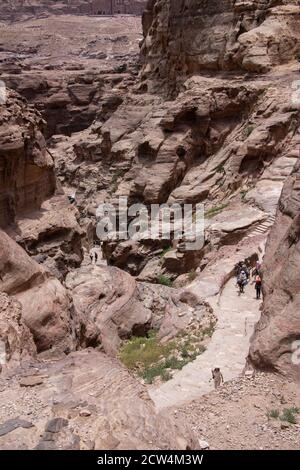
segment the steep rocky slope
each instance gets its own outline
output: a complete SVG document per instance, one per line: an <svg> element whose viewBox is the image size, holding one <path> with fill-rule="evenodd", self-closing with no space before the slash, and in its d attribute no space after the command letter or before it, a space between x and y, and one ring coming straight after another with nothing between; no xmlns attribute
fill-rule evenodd
<svg viewBox="0 0 300 470"><path fill-rule="evenodd" d="M0 449L72 450L113 449L117 450L136 449L141 450L150 449L199 449L197 441L182 422L176 423L166 415L157 414L145 388L134 380L124 368L115 360L94 351L88 350L71 354L63 360L44 363L31 361L27 367L20 368L0 378L1 395L0 426Z"/></svg>
<svg viewBox="0 0 300 470"><path fill-rule="evenodd" d="M205 135L206 151L204 168L197 164L186 173L180 184L168 197L173 201L187 200L190 191L194 201L214 199L214 203L220 198L224 203L237 187L243 191L243 201L254 204L274 217L283 184L287 176L293 171L285 184L276 216L276 221L268 240L264 272L264 286L265 298L262 317L257 326L250 352L250 357L256 366L292 375L299 380L299 364L291 359L299 336L299 308L298 304L299 278L298 242L299 238L299 190L298 186L299 160L299 104L293 95L293 81L297 80L299 67L296 63L299 53L299 21L300 5L297 1L210 2L192 1L188 3L177 1L171 2L149 1L144 18L144 30L145 40L142 49L144 64L141 76L143 81L142 90L157 91L163 87L163 92L174 98L171 109L176 109L175 119L162 119L164 129L173 132L179 124L190 127L191 120L199 127L205 121ZM240 118L233 104L237 105L239 94L235 90L234 97L223 88L230 81L230 88L237 79L242 79L248 94L248 112L244 101L242 105L243 113ZM204 113L197 102L197 93L202 94L199 102L203 103L207 84L211 85L219 77L218 91L213 94L216 115ZM225 135L216 150L207 146L213 141L216 146L216 129L220 129L221 122L225 127ZM229 245L238 235L229 237L226 229L227 238L219 241ZM192 97L188 107L182 107L187 95L186 88ZM232 110L234 117L232 123L233 131L229 128L230 116L227 110ZM218 190L213 179L217 176L220 167L222 175L217 179ZM221 96L220 108L218 112L218 100ZM148 186L150 177L145 177Z"/></svg>

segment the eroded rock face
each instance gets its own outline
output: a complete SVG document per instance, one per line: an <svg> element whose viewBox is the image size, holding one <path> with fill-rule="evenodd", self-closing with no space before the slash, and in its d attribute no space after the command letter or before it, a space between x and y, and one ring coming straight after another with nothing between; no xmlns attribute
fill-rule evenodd
<svg viewBox="0 0 300 470"><path fill-rule="evenodd" d="M53 159L47 148L43 132L45 125L40 114L15 92L7 90L8 99L6 103L1 105L0 118L0 227L5 229L15 240L23 246L30 255L36 256L39 263L43 263L59 278L63 278L71 267L77 267L82 259L81 237L82 233L77 221L78 213L75 207L71 205L62 190L58 191Z"/></svg>
<svg viewBox="0 0 300 470"><path fill-rule="evenodd" d="M103 107L107 113L113 112L119 101L107 96L118 92L124 96L136 80L139 67L139 42L142 38L141 19L133 16L111 18L107 17L100 19L96 16L58 15L51 14L49 3L45 1L43 15L40 19L37 11L42 2L36 2L35 8L37 15L23 22L1 22L0 27L0 48L1 80L5 82L6 86L16 91L37 108L46 122L45 131L46 138L60 134L70 135L83 130L90 126ZM65 6L71 9L74 7L75 1ZM60 11L61 2L53 2ZM18 8L17 13L22 15L22 8ZM65 44L61 47L62 36Z"/></svg>
<svg viewBox="0 0 300 470"><path fill-rule="evenodd" d="M39 210L28 213L16 218L14 226L6 229L7 233L23 247L29 255L33 257L38 263L49 271L56 277L61 280L65 277L70 270L79 266L83 258L82 243L82 238L83 232L78 223L79 213L75 206L71 204L66 196L62 194L53 197L43 202Z"/></svg>
<svg viewBox="0 0 300 470"><path fill-rule="evenodd" d="M50 349L69 352L75 346L73 339L72 322L70 312L70 303L69 298L65 289L59 281L42 268L26 254L26 252L18 245L4 232L0 230L0 291L12 296L19 301L22 307L22 317L24 322L29 329L33 336L38 353Z"/></svg>
<svg viewBox="0 0 300 470"><path fill-rule="evenodd" d="M280 202L275 224L272 230L268 241L264 265L264 293L265 297L261 319L257 325L250 350L250 359L258 368L275 370L300 380L298 344L300 337L300 212L300 159L294 172L288 179L284 187Z"/></svg>
<svg viewBox="0 0 300 470"><path fill-rule="evenodd" d="M1 356L0 367L10 365L8 366L16 365L22 360L35 355L36 349L32 336L27 326L25 325L22 313L22 306L19 302L5 294L0 292L0 350Z"/></svg>
<svg viewBox="0 0 300 470"><path fill-rule="evenodd" d="M149 2L144 17L144 29L145 39L142 51L145 57L145 64L143 72L143 77L163 80L169 89L174 90L182 78L206 70L225 70L240 69L251 72L264 72L269 70L272 66L284 63L294 59L300 47L299 29L297 25L299 12L299 0L284 0L277 2L270 0L254 0L246 1L228 0L220 2L216 0L211 0L209 4L205 1L193 0L187 3L180 0L168 1L158 0Z"/></svg>
<svg viewBox="0 0 300 470"><path fill-rule="evenodd" d="M237 243L263 221L274 215L284 180L292 170L297 158L298 141L295 132L299 124L299 111L291 99L291 88L284 83L273 85L271 77L268 87L265 82L253 79L246 86L242 79L233 80L195 76L184 82L184 89L173 101L161 102L157 96L145 94L140 97L130 95L126 100L105 123L95 127L96 132L90 139L99 150L102 165L107 160L115 170L121 168L120 176L115 179L117 192L109 195L114 205L116 196L128 196L129 203L142 202L146 205L168 203L190 204L205 203L205 209L208 213L206 245L198 254L184 252L180 243L174 253L163 256L163 266L171 273L185 273L197 268L206 252L223 244ZM159 248L172 247L172 238L164 244L155 242L146 237L139 243L129 240L106 244L104 250L109 262L136 275L141 273ZM97 207L97 197L90 201L95 215ZM253 202L258 206L259 212L244 205ZM228 217L229 226L222 221L220 225L215 223ZM130 115L136 103L134 114Z"/></svg>
<svg viewBox="0 0 300 470"><path fill-rule="evenodd" d="M132 77L124 75L124 66L107 79L107 89L103 90L104 82L87 81L84 73L61 87L55 80L41 97L47 96L46 115L49 110L64 110L70 106L87 106L100 103L96 121L86 131L70 136L53 136L50 143L61 181L67 191L76 191L76 208L67 206L66 200L57 196L43 202L40 213L32 212L29 217L15 218L20 232L13 237L59 278L58 266L68 262L73 270L81 263L80 232L76 219L89 231L91 244L95 235L97 206L106 200L116 207L116 196L127 196L130 203L204 203L207 217L205 246L195 252L185 252L183 239L176 246L172 239L157 243L125 241L105 245L107 261L138 276L140 280L158 282L161 274L174 278L182 273L184 284L196 277L188 293L198 298L199 306L193 306L171 295L161 300L161 292L150 293L127 274L114 267L82 266L67 275L66 284L68 291L55 279L33 264L20 266L14 261L3 266L5 292L14 293L21 302L39 351L55 348L68 352L74 347L73 337L76 331L78 347L102 347L109 355L116 355L122 340L138 333L145 333L152 325L161 328L161 338L168 338L185 328L194 317L201 316L206 308L200 298L217 295L232 274L234 265L242 258L257 259L257 251L273 221L276 206L285 180L293 170L298 154L299 106L292 100L291 81L298 79L299 25L299 1L270 1L154 1L149 1L144 20L145 39L142 51L144 60L141 82L128 93L126 86L133 85ZM292 273L282 286L299 283ZM284 236L278 252L280 266L284 256L281 252L285 246ZM52 261L40 259L44 252ZM67 131L60 127L49 132ZM158 304L159 315L152 314ZM277 359L265 359L272 365ZM274 350L282 343L279 337ZM280 333L284 332L284 325L280 324ZM164 92L172 99L165 100ZM69 297L74 300L70 309ZM70 132L78 128L70 126Z"/></svg>
<svg viewBox="0 0 300 470"><path fill-rule="evenodd" d="M0 227L3 227L14 221L16 215L33 209L37 209L46 198L53 195L56 188L53 159L47 151L43 133L44 123L40 115L34 109L30 109L21 97L14 92L8 91L8 99L6 105L1 106L0 115Z"/></svg>

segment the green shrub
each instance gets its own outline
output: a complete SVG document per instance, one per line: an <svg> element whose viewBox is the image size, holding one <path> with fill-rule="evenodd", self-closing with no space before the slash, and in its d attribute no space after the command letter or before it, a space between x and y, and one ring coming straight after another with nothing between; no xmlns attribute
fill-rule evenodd
<svg viewBox="0 0 300 470"><path fill-rule="evenodd" d="M288 422L292 424L297 424L297 420L295 415L299 413L299 410L296 408L288 408L284 409L280 417L280 420Z"/></svg>
<svg viewBox="0 0 300 470"><path fill-rule="evenodd" d="M183 331L173 340L165 344L160 343L158 339L156 330L150 330L145 337L134 337L130 340L124 343L119 352L119 357L122 363L145 381L146 383L151 384L158 376L164 381L170 380L172 377L170 370L180 370L189 363L193 361L207 349L201 343L203 336L203 331L199 330L195 336L195 333ZM212 322L205 332L206 336L211 330L213 325Z"/></svg>
<svg viewBox="0 0 300 470"><path fill-rule="evenodd" d="M211 218L217 215L223 211L227 206L228 208L228 203L210 209L205 213L205 217L207 218Z"/></svg>
<svg viewBox="0 0 300 470"><path fill-rule="evenodd" d="M164 364L166 369L181 370L188 362L190 362L185 359L181 360L175 357L176 356L172 356L166 360Z"/></svg>
<svg viewBox="0 0 300 470"><path fill-rule="evenodd" d="M197 277L197 275L196 270L191 270L193 271L190 271L188 275L188 279L190 282L194 281Z"/></svg>
<svg viewBox="0 0 300 470"><path fill-rule="evenodd" d="M224 164L220 164L216 169L216 172L219 173L223 173L223 174L225 173L225 169Z"/></svg>
<svg viewBox="0 0 300 470"><path fill-rule="evenodd" d="M163 275L159 275L157 279L157 282L162 285L169 287L172 287L173 283L171 279L167 276Z"/></svg>
<svg viewBox="0 0 300 470"><path fill-rule="evenodd" d="M200 345L198 349L198 352L194 354L196 354L196 356L202 354L206 351L206 347L204 345Z"/></svg>
<svg viewBox="0 0 300 470"><path fill-rule="evenodd" d="M186 346L183 346L181 350L181 356L184 358L189 358L190 354L190 353Z"/></svg>
<svg viewBox="0 0 300 470"><path fill-rule="evenodd" d="M148 384L152 384L154 379L159 376L163 376L166 377L166 372L163 364L159 364L157 365L152 367L146 368L143 372L139 374L142 379Z"/></svg>
<svg viewBox="0 0 300 470"><path fill-rule="evenodd" d="M249 137L255 129L255 126L253 125L248 125L247 127L243 129L243 136L245 139Z"/></svg>
<svg viewBox="0 0 300 470"><path fill-rule="evenodd" d="M273 410L268 411L267 416L269 418L277 419L279 418L280 414L279 410L275 409L271 409Z"/></svg>
<svg viewBox="0 0 300 470"><path fill-rule="evenodd" d="M203 329L202 331L203 337L208 336L208 337L212 337L213 334L215 330L216 323L212 321L211 320L209 326Z"/></svg>
<svg viewBox="0 0 300 470"><path fill-rule="evenodd" d="M129 369L136 369L140 368L144 369L159 361L159 359L169 354L175 347L174 341L163 346L157 339L156 332L150 332L147 337L135 337L123 345L120 350L119 355L121 362Z"/></svg>

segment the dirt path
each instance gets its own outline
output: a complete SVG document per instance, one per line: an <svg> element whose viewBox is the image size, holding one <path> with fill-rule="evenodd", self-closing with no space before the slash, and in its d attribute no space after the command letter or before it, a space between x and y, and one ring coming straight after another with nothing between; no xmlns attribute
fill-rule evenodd
<svg viewBox="0 0 300 470"><path fill-rule="evenodd" d="M231 279L226 285L222 292L219 301L217 296L207 299L213 307L218 318L217 326L206 351L193 362L184 367L173 379L155 389L150 390L150 395L158 409L174 406L179 406L213 390L213 383L209 381L211 377L211 369L216 366L221 368L225 381L231 380L241 373L245 365L245 359L248 353L250 338L253 332L254 326L260 315L259 310L260 302L255 299L255 290L253 285L247 285L245 294L239 296L235 284L235 279Z"/></svg>

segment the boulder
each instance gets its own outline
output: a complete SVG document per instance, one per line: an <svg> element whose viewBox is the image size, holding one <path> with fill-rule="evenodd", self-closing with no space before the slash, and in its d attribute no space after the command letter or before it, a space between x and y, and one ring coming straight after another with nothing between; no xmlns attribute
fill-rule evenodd
<svg viewBox="0 0 300 470"><path fill-rule="evenodd" d="M151 326L151 311L143 306L137 297L137 287L134 278L117 268L90 265L84 266L68 275L66 279L66 286L73 300L74 313L78 322L77 328L80 345L84 347L101 345L107 354L116 355L122 340L129 338L135 334L144 334Z"/></svg>
<svg viewBox="0 0 300 470"><path fill-rule="evenodd" d="M50 350L59 350L68 354L75 347L75 340L73 333L70 301L66 290L60 282L54 278L50 278L41 283L33 286L23 291L16 294L15 296L22 305L24 314L24 321L32 333L38 352Z"/></svg>
<svg viewBox="0 0 300 470"><path fill-rule="evenodd" d="M60 282L41 267L27 255L25 251L18 245L4 232L0 230L0 250L1 254L0 263L0 291L12 296L19 301L22 307L22 319L32 334L38 353L50 349L63 351L67 352L74 348L71 313L70 312L70 302L66 290Z"/></svg>

